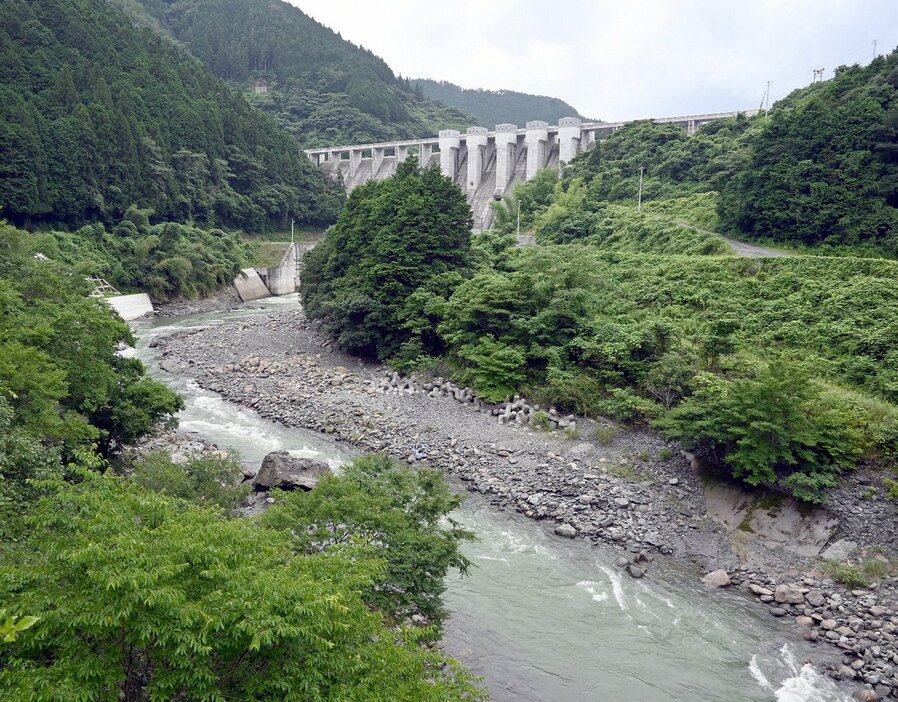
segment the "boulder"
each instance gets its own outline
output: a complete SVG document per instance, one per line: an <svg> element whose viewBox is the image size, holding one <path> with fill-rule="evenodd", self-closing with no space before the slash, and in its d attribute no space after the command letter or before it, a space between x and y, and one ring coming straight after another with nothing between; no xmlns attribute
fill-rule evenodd
<svg viewBox="0 0 898 702"><path fill-rule="evenodd" d="M558 526L554 529L554 533L565 538L573 539L577 534L577 530L572 525L568 524L563 524Z"/></svg>
<svg viewBox="0 0 898 702"><path fill-rule="evenodd" d="M729 587L731 584L731 580L727 572L722 569L718 569L709 573L702 578L702 582L707 586L715 588L720 588Z"/></svg>
<svg viewBox="0 0 898 702"><path fill-rule="evenodd" d="M267 454L263 460L261 468L253 480L253 486L256 491L262 491L272 489L293 490L298 489L308 491L313 489L321 477L330 474L330 466L326 463L310 459L293 457L287 451L278 451Z"/></svg>
<svg viewBox="0 0 898 702"><path fill-rule="evenodd" d="M788 585L783 584L777 586L774 592L774 598L776 602L783 604L804 604L804 596L801 591Z"/></svg>
<svg viewBox="0 0 898 702"><path fill-rule="evenodd" d="M831 560L840 563L847 561L851 554L858 549L858 544L852 541L843 539L833 543L820 554L820 557L826 560Z"/></svg>
<svg viewBox="0 0 898 702"><path fill-rule="evenodd" d="M804 596L809 604L814 607L823 607L826 603L826 597L823 591L818 588L813 588Z"/></svg>
<svg viewBox="0 0 898 702"><path fill-rule="evenodd" d="M633 578L638 579L643 578L646 572L644 568L632 564L625 567L625 571Z"/></svg>
<svg viewBox="0 0 898 702"><path fill-rule="evenodd" d="M869 689L859 689L853 694L853 699L859 702L878 702L880 699L879 695L874 691Z"/></svg>

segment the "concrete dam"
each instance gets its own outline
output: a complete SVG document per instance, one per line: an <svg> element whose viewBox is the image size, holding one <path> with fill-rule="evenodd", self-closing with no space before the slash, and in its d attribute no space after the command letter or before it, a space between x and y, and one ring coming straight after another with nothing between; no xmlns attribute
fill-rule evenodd
<svg viewBox="0 0 898 702"><path fill-rule="evenodd" d="M554 127L543 121L531 121L522 129L514 124L499 124L493 132L481 127L471 127L464 133L451 129L441 130L437 137L370 144L339 146L304 150L312 162L334 179L341 177L348 192L369 181L386 179L394 174L398 164L413 155L417 157L422 168L438 163L444 175L449 176L466 194L473 210L474 231L480 231L491 228L493 213L489 203L500 198L517 183L529 180L542 168L557 168L630 122L607 122L585 123L577 118L563 118ZM676 124L692 136L708 122L735 117L738 111L653 119L656 124ZM742 114L753 116L758 110L743 110Z"/></svg>

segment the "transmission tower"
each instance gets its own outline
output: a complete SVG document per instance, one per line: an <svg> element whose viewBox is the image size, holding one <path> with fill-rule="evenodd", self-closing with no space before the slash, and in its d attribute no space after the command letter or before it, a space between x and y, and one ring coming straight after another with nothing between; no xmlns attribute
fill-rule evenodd
<svg viewBox="0 0 898 702"><path fill-rule="evenodd" d="M824 79L823 75L825 71L825 68L813 69L813 83L822 82Z"/></svg>

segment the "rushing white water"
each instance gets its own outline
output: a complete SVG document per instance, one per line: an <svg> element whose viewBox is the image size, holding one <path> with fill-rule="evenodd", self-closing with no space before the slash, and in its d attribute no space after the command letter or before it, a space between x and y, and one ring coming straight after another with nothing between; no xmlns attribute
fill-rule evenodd
<svg viewBox="0 0 898 702"><path fill-rule="evenodd" d="M555 537L541 524L498 512L472 497L453 517L478 534L479 540L464 549L474 565L469 576L450 575L447 579L446 603L451 615L445 627L444 648L483 678L494 700L501 702L674 702L848 702L849 696L805 662L816 654L751 602L734 593L705 590L691 574L660 562L652 566L648 580L634 581L613 566L613 553ZM157 353L147 345L157 335L297 304L293 297L271 299L240 311L137 324L137 354L155 374L184 395L188 405L181 416L181 429L195 431L223 447L236 449L247 463L257 467L267 452L280 449L329 461L334 467L352 458L350 450L314 433L280 426L198 387L192 380L159 372Z"/></svg>

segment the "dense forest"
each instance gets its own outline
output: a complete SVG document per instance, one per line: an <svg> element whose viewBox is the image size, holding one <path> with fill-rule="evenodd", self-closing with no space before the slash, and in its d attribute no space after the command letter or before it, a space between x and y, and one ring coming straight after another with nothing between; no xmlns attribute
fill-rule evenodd
<svg viewBox="0 0 898 702"><path fill-rule="evenodd" d="M476 121L462 111L437 104L413 89L409 81L396 76L384 61L365 48L355 46L285 1L262 3L255 0L138 0L159 23L220 77L243 88L253 104L272 115L306 147L374 142L433 135L440 129L469 127Z"/></svg>
<svg viewBox="0 0 898 702"><path fill-rule="evenodd" d="M497 124L508 123L524 126L527 121L542 120L552 124L557 124L559 119L565 117L579 117L587 121L574 107L557 98L530 94L507 90L499 90L467 89L446 81L438 81L426 79L411 79L412 85L425 96L461 110L475 117L479 126L493 129Z"/></svg>
<svg viewBox="0 0 898 702"><path fill-rule="evenodd" d="M55 223L73 226L92 221L117 221L131 205L152 209L156 218L255 229L284 225L292 214L299 222L322 223L333 219L342 197L304 157L293 140L190 56L154 31L136 27L124 13L103 0L48 1L2 0L0 10L0 215L17 224Z"/></svg>

